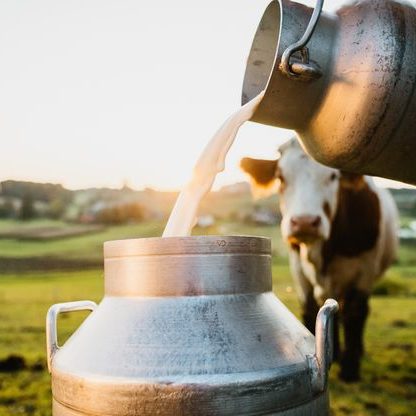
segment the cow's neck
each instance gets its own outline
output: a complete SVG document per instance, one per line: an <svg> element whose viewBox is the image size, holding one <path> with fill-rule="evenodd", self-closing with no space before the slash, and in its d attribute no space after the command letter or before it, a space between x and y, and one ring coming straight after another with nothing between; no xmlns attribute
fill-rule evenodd
<svg viewBox="0 0 416 416"><path fill-rule="evenodd" d="M379 234L380 218L380 203L377 195L370 187L362 176L360 180L352 184L348 182L347 186L341 183L338 193L338 201L336 213L331 226L331 231L329 239L322 246L322 272L325 273L326 269L335 256L355 257L371 249L376 245Z"/></svg>
<svg viewBox="0 0 416 416"><path fill-rule="evenodd" d="M301 243L299 246L299 255L303 274L306 276L313 286L320 286L322 282L322 244L324 243L318 241L312 244L307 244Z"/></svg>
<svg viewBox="0 0 416 416"><path fill-rule="evenodd" d="M312 244L307 244L301 243L299 247L299 251L300 257L303 263L313 265L314 269L320 270L322 261L322 254L321 256L322 248L322 242L317 242Z"/></svg>

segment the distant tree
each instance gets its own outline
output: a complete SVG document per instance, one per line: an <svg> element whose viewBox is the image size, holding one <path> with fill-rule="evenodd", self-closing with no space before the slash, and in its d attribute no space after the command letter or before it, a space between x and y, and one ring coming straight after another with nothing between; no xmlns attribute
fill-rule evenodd
<svg viewBox="0 0 416 416"><path fill-rule="evenodd" d="M97 222L105 224L122 224L130 222L138 222L144 219L144 208L140 204L136 203L128 203L130 204L118 205L112 207L106 208L100 211L97 216Z"/></svg>
<svg viewBox="0 0 416 416"><path fill-rule="evenodd" d="M6 200L5 202L0 205L0 218L11 218L15 217L16 214L14 205L13 204L11 201Z"/></svg>
<svg viewBox="0 0 416 416"><path fill-rule="evenodd" d="M409 211L408 214L414 217L416 217L416 203L415 201L412 205L411 209L407 210ZM405 210L400 210L403 211Z"/></svg>
<svg viewBox="0 0 416 416"><path fill-rule="evenodd" d="M52 200L49 206L49 210L48 213L50 218L54 219L58 219L62 218L65 212L66 208L66 204L64 200L60 198L54 198L56 199Z"/></svg>
<svg viewBox="0 0 416 416"><path fill-rule="evenodd" d="M132 203L131 204L127 204L124 208L126 220L129 221L140 221L144 219L144 210L142 206L140 204L136 203Z"/></svg>
<svg viewBox="0 0 416 416"><path fill-rule="evenodd" d="M58 198L69 202L72 198L72 191L66 190L61 184L40 183L17 181L8 180L1 183L1 194L4 196L19 198L23 199L29 192L34 200L49 203Z"/></svg>
<svg viewBox="0 0 416 416"><path fill-rule="evenodd" d="M19 218L22 220L29 220L34 218L36 213L35 213L33 197L31 193L25 193L22 199L22 204L20 210Z"/></svg>

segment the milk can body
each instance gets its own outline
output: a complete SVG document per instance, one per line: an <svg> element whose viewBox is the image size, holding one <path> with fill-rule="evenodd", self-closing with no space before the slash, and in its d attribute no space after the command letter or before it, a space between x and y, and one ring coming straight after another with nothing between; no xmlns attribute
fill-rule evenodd
<svg viewBox="0 0 416 416"><path fill-rule="evenodd" d="M347 3L334 13L321 12L323 0L317 0L317 9L313 9L287 0L274 0L267 9L256 33L247 66L243 89L243 103L249 100L266 87L266 96L254 117L253 121L295 130L308 153L322 163L348 171L385 177L416 184L416 37L416 11L414 3L394 0L364 0Z"/></svg>
<svg viewBox="0 0 416 416"><path fill-rule="evenodd" d="M48 314L48 351L52 382L54 416L125 415L328 415L327 375L332 348L331 317L336 308L336 301L325 304L318 317L316 340L272 293L270 241L264 238L244 237L191 237L177 238L130 240L105 243L105 297L97 308L89 301L53 305ZM56 319L59 313L85 308L94 310L62 348L56 342Z"/></svg>

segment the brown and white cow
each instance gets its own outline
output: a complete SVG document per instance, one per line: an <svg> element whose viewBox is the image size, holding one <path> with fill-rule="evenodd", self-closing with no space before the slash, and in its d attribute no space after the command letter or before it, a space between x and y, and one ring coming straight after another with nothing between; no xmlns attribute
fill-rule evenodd
<svg viewBox="0 0 416 416"><path fill-rule="evenodd" d="M296 140L292 139L280 148L280 158L276 160L258 160L246 158L241 161L241 168L249 174L255 187L278 189L282 218L281 229L284 240L288 243L290 264L298 295L302 306L304 324L313 333L318 307L330 296L340 302L340 318L344 328L345 345L341 355L338 337L338 324L335 325L335 342L336 358L340 359L341 368L340 377L346 381L359 380L360 359L363 352L363 331L369 310L368 301L374 284L382 275L395 258L397 247L397 211L394 201L388 191L376 187L371 178L343 173L338 170L321 165L306 155Z"/></svg>

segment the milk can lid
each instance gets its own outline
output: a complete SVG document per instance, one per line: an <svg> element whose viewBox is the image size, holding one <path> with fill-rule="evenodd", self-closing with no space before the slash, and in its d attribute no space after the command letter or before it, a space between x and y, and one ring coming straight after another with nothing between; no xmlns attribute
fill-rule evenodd
<svg viewBox="0 0 416 416"><path fill-rule="evenodd" d="M271 267L271 243L268 238L243 236L195 236L191 237L155 238L114 241L106 242L104 246L105 268L105 294L111 296L192 296L255 293L270 291L272 286Z"/></svg>
<svg viewBox="0 0 416 416"><path fill-rule="evenodd" d="M270 238L249 236L216 236L200 236L160 238L158 237L109 241L104 243L104 258L131 256L166 255L218 254L271 254L271 243Z"/></svg>

